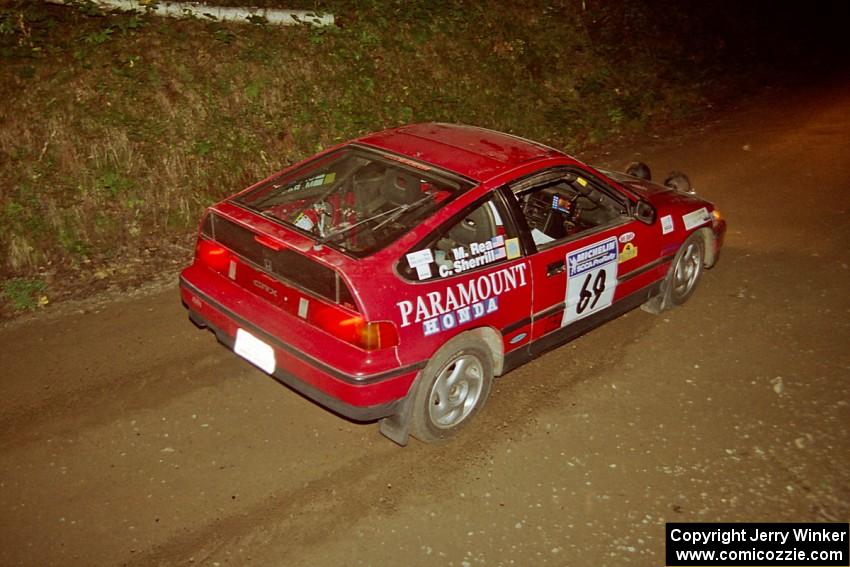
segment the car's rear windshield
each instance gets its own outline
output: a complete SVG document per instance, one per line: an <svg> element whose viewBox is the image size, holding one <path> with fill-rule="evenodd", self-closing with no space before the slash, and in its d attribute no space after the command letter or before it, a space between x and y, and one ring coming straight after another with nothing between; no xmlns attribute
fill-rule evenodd
<svg viewBox="0 0 850 567"><path fill-rule="evenodd" d="M459 194L473 186L468 181L408 159L385 154L356 146L349 146L317 158L302 167L272 179L235 199L241 205L307 233L321 243L325 243L358 257L374 253L397 239Z"/></svg>

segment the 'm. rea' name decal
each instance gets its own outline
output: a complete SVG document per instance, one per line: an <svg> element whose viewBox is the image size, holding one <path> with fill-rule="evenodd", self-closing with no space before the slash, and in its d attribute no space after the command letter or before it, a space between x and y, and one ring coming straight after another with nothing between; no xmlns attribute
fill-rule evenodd
<svg viewBox="0 0 850 567"><path fill-rule="evenodd" d="M504 237L500 235L492 238L484 242L470 244L468 254L464 246L460 246L452 249L452 254L455 259L452 265L453 269L443 265L439 266L439 274L444 277L459 273L506 258L505 245Z"/></svg>
<svg viewBox="0 0 850 567"><path fill-rule="evenodd" d="M527 285L526 264L517 264L449 286L442 290L431 291L414 299L397 302L401 318L401 328L406 327L414 323L422 323L424 334L428 335L462 325L497 310L499 296L510 291Z"/></svg>

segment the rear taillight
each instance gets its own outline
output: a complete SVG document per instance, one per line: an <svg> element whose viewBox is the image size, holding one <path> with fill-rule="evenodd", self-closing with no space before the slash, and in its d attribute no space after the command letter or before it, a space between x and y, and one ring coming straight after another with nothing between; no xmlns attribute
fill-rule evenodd
<svg viewBox="0 0 850 567"><path fill-rule="evenodd" d="M308 321L339 339L368 351L378 350L395 346L399 343L398 335L395 325L388 321L368 322L358 315L354 315L333 306L321 305L308 314Z"/></svg>
<svg viewBox="0 0 850 567"><path fill-rule="evenodd" d="M377 350L392 347L398 345L398 330L395 329L395 324L389 321L373 321L370 323L366 323L360 330L360 336L361 346L367 350Z"/></svg>
<svg viewBox="0 0 850 567"><path fill-rule="evenodd" d="M219 272L227 272L232 255L229 250L214 242L202 238L198 240L196 252L196 259L201 263Z"/></svg>
<svg viewBox="0 0 850 567"><path fill-rule="evenodd" d="M366 350L377 350L397 346L399 342L397 330L394 324L389 321L365 322L360 328L359 336L360 346Z"/></svg>

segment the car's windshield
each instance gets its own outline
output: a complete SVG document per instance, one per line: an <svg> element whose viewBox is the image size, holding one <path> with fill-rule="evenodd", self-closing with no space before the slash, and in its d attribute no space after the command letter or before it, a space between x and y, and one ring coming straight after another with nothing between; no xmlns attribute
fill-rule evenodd
<svg viewBox="0 0 850 567"><path fill-rule="evenodd" d="M236 199L237 203L308 233L320 243L327 243L357 256L363 256L374 252L400 237L422 219L431 214L459 193L471 187L468 182L409 160L351 146L321 157L294 171L273 179Z"/></svg>

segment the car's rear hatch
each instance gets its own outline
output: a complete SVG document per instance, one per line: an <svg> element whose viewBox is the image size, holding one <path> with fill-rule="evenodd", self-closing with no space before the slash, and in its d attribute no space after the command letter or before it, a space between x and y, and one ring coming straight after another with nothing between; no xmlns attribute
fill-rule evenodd
<svg viewBox="0 0 850 567"><path fill-rule="evenodd" d="M198 241L194 269L198 275L195 279L204 279L207 292L212 299L287 345L352 375L358 375L372 366L379 372L398 364L394 347L398 340L396 328L391 322L367 322L339 266L357 261L327 247L315 249L309 238L256 214L229 203L223 203L213 208L204 219ZM327 360L329 350L335 354L334 360ZM357 364L366 361L366 367Z"/></svg>
<svg viewBox="0 0 850 567"><path fill-rule="evenodd" d="M222 245L235 254L227 257L227 263L212 261L220 271L249 292L256 294L285 311L297 315L300 303L303 317L304 303L312 296L356 312L357 307L349 289L338 272L291 248L274 236L258 232L234 221L216 212L212 212L206 216L201 231L202 239Z"/></svg>

